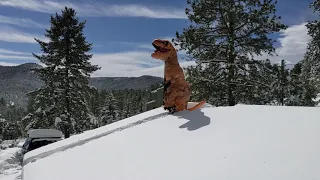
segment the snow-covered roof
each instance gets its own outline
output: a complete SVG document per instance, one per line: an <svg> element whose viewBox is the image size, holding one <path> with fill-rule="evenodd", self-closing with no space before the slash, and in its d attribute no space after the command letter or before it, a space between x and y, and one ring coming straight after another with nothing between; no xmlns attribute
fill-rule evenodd
<svg viewBox="0 0 320 180"><path fill-rule="evenodd" d="M28 137L33 138L44 138L49 137L53 138L54 137L61 138L63 135L61 131L54 129L31 129L27 132L28 136Z"/></svg>
<svg viewBox="0 0 320 180"><path fill-rule="evenodd" d="M76 180L99 179L134 180L205 180L212 179L225 180L229 179L246 180L270 179L274 180L295 179L320 179L319 163L320 141L320 109L313 107L293 107L239 105L232 107L215 107L207 106L202 109L191 112L181 112L170 116L161 108L154 109L144 113L71 137L29 152L24 157L23 180L42 180L71 179Z"/></svg>

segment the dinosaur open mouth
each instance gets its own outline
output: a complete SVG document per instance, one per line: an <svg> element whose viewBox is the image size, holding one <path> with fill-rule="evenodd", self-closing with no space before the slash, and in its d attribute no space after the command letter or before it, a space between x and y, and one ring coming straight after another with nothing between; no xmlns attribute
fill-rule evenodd
<svg viewBox="0 0 320 180"><path fill-rule="evenodd" d="M154 43L151 44L154 46L155 50L154 52L164 53L170 50L168 50L168 49L160 47L161 46L158 46Z"/></svg>

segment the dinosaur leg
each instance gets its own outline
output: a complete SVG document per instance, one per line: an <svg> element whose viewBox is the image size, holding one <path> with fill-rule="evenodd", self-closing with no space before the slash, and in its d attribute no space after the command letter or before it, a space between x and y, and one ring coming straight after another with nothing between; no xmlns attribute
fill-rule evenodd
<svg viewBox="0 0 320 180"><path fill-rule="evenodd" d="M164 92L163 101L163 105L165 105L165 102L167 98L169 91L170 93L169 88L170 84L171 86L171 81L167 81L169 82L165 82L164 85Z"/></svg>
<svg viewBox="0 0 320 180"><path fill-rule="evenodd" d="M187 109L187 107L190 97L190 92L187 90L183 90L185 91L181 91L181 93L182 95L177 97L175 103L176 108L177 106L177 111L182 111Z"/></svg>
<svg viewBox="0 0 320 180"><path fill-rule="evenodd" d="M181 88L176 88L172 87L169 92L166 98L165 103L165 107L169 108L171 107L175 107L175 111L182 111L186 109L187 109L187 104L190 98L190 93L189 88L179 87Z"/></svg>
<svg viewBox="0 0 320 180"><path fill-rule="evenodd" d="M168 108L173 107L175 104L175 100L178 94L177 95L177 91L173 90L170 91L165 94L164 102L164 106Z"/></svg>
<svg viewBox="0 0 320 180"><path fill-rule="evenodd" d="M182 111L186 109L187 109L187 103L188 103L183 97L181 98L176 100L175 104L176 108L176 112Z"/></svg>
<svg viewBox="0 0 320 180"><path fill-rule="evenodd" d="M181 88L178 94L180 95L176 98L175 106L176 104L177 110L178 111L182 111L187 109L187 106L190 99L191 91L190 93L190 88L188 84L187 84L182 87Z"/></svg>

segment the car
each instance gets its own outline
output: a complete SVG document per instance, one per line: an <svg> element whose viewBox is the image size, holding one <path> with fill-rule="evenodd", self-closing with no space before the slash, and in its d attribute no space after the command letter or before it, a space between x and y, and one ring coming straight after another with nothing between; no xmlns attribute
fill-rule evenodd
<svg viewBox="0 0 320 180"><path fill-rule="evenodd" d="M63 134L60 130L54 129L32 129L27 132L28 136L28 137L22 147L22 148L25 154L26 153L33 150L52 143L59 141L63 139Z"/></svg>
<svg viewBox="0 0 320 180"><path fill-rule="evenodd" d="M15 140L14 147L22 148L22 147L26 140L26 138L19 138Z"/></svg>

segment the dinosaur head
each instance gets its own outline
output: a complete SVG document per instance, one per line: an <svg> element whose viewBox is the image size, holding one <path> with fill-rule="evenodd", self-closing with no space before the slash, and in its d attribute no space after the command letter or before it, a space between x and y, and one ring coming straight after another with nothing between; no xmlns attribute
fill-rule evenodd
<svg viewBox="0 0 320 180"><path fill-rule="evenodd" d="M155 50L152 54L151 57L157 59L164 60L164 61L168 60L170 56L176 55L176 50L170 41L166 40L156 39L152 42L153 47L154 45Z"/></svg>

